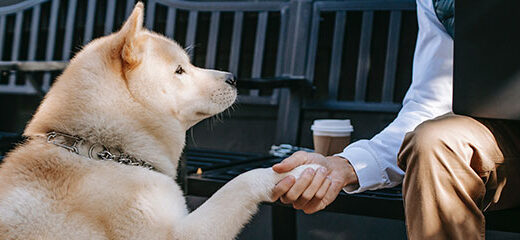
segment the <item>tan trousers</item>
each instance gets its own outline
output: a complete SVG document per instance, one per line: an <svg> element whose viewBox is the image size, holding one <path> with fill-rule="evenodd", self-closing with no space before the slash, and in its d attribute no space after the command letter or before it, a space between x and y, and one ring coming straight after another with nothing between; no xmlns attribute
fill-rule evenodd
<svg viewBox="0 0 520 240"><path fill-rule="evenodd" d="M520 123L511 121L497 120L478 120L463 116L448 114L423 123L414 130L406 135L398 157L398 165L406 172L403 184L403 193L408 239L485 239L485 219L482 211L493 209L502 209L518 205L520 201Z"/></svg>

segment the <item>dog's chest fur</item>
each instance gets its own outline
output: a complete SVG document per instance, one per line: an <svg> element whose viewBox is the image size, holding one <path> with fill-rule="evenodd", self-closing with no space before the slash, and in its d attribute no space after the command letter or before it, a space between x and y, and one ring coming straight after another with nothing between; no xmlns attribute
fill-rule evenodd
<svg viewBox="0 0 520 240"><path fill-rule="evenodd" d="M165 175L142 168L122 165L112 162L102 162L81 157L49 144L42 140L32 140L11 153L2 167L0 194L3 198L0 202L0 237L5 240L7 236L22 239L27 239L43 233L54 239L58 236L73 239L102 239L106 238L113 239L138 238L147 239L172 237L174 226L164 223L171 223L187 214L185 202L181 190L173 180ZM20 232L11 232L18 228ZM32 229L25 233L23 229ZM75 236L67 236L73 232ZM22 226L29 223L32 226Z"/></svg>

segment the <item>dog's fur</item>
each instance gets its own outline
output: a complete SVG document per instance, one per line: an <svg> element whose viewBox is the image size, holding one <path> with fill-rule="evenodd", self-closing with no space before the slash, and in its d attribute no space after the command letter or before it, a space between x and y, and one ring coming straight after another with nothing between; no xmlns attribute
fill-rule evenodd
<svg viewBox="0 0 520 240"><path fill-rule="evenodd" d="M191 64L184 50L171 40L142 28L143 5L138 3L131 15L119 32L92 41L73 59L46 96L24 133L30 139L9 154L0 168L0 239L232 239L255 212L260 201L271 201L271 189L284 175L277 174L271 169L257 169L243 174L229 182L194 212L188 213L182 191L174 181L178 160L184 146L186 130L201 120L225 110L236 100L236 88L224 82L229 73L197 68ZM91 142L117 148L154 166L158 172L108 161L92 160L46 142L45 136L50 130L79 136ZM298 176L304 167L300 167L289 173ZM186 72L178 71L180 66Z"/></svg>

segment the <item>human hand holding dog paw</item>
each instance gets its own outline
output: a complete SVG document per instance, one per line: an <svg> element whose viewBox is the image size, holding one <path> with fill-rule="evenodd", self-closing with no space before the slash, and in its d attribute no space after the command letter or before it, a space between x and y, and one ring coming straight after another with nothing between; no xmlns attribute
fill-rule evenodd
<svg viewBox="0 0 520 240"><path fill-rule="evenodd" d="M275 187L273 191L272 198L275 200L279 198L282 203L288 204L292 204L295 209L300 209L308 214L316 212L323 209L335 199L344 186L357 184L358 180L355 172L348 160L337 156L324 157L323 155L315 153L309 153L301 151L295 153L272 167L275 172L280 173L285 173L301 165L308 164L318 164L322 166L316 170L310 168L305 170L297 180L294 176L289 176L281 180Z"/></svg>

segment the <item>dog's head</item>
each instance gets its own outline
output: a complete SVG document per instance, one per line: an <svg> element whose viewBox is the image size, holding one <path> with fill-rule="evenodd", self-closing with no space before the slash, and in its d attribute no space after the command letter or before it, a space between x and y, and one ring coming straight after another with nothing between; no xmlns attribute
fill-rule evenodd
<svg viewBox="0 0 520 240"><path fill-rule="evenodd" d="M131 15L123 26L120 31L113 35L112 51L116 54L111 59L121 62L120 68L130 93L136 100L147 108L160 113L169 114L181 121L184 125L189 127L203 119L221 112L234 103L237 95L235 79L231 73L200 68L191 64L190 59L184 49L170 39L142 28L143 20L143 4L139 2L135 7Z"/></svg>
<svg viewBox="0 0 520 240"><path fill-rule="evenodd" d="M28 136L41 135L53 131L61 132L79 136L89 141L120 149L128 153L146 159L162 171L174 176L176 163L184 145L186 130L201 120L221 112L233 104L237 96L235 81L231 73L199 68L190 63L190 59L183 49L172 40L142 28L144 7L142 3L138 3L130 16L119 31L110 35L93 40L78 53L53 85L25 130L24 135Z"/></svg>

